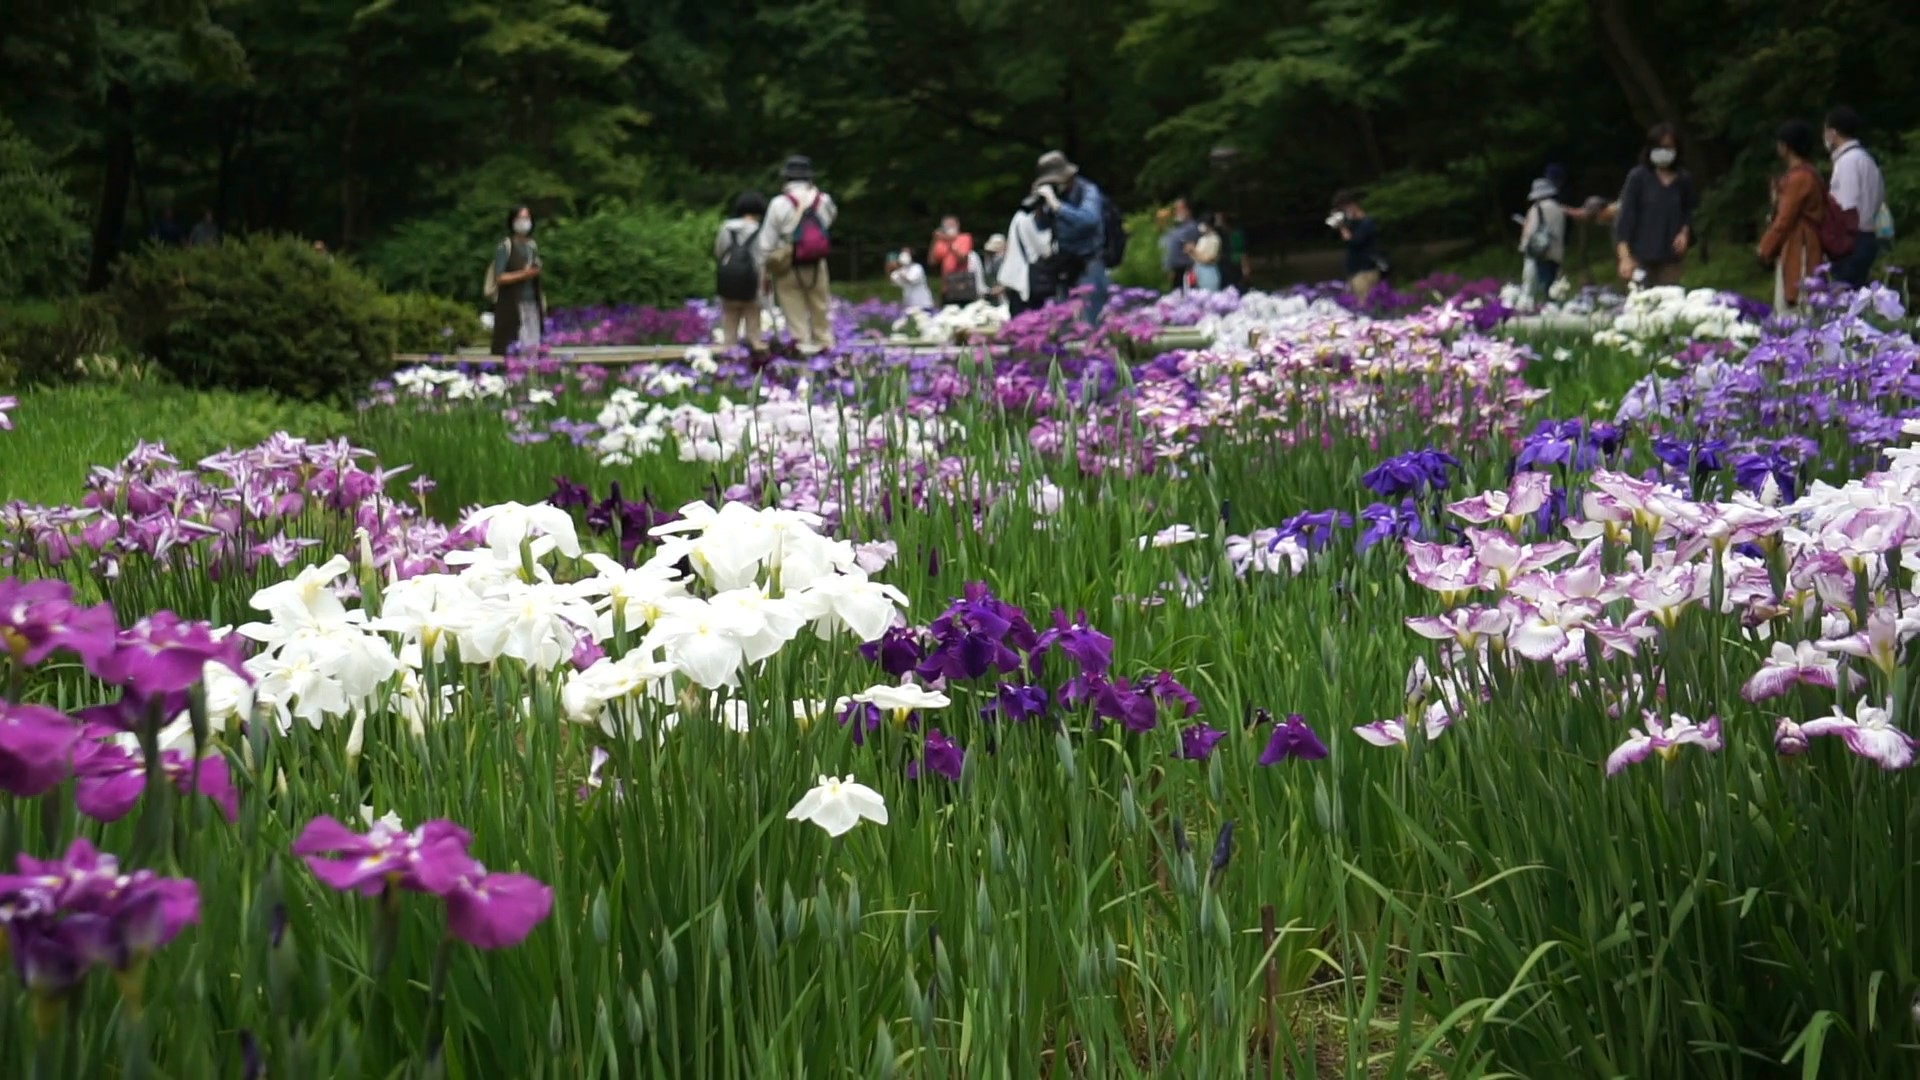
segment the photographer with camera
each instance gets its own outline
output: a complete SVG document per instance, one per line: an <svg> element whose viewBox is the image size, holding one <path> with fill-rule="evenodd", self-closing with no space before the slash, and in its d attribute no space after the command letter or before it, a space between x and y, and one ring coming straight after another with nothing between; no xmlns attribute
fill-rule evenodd
<svg viewBox="0 0 1920 1080"><path fill-rule="evenodd" d="M1077 167L1058 151L1049 151L1038 160L1034 192L1040 196L1053 216L1053 231L1057 252L1053 260L1056 298L1064 300L1073 288L1085 286L1091 289L1081 318L1088 323L1096 323L1108 298L1108 269L1105 258L1107 247L1105 197L1098 187L1078 174Z"/></svg>
<svg viewBox="0 0 1920 1080"><path fill-rule="evenodd" d="M886 270L892 282L902 290L903 306L910 311L932 311L935 307L925 268L915 262L911 249L903 249L889 255L886 265Z"/></svg>
<svg viewBox="0 0 1920 1080"><path fill-rule="evenodd" d="M1387 261L1379 250L1378 227L1366 214L1360 201L1362 194L1356 191L1342 191L1334 197L1332 211L1325 224L1338 232L1345 244L1345 267L1349 291L1357 301L1363 301L1381 281L1389 269Z"/></svg>

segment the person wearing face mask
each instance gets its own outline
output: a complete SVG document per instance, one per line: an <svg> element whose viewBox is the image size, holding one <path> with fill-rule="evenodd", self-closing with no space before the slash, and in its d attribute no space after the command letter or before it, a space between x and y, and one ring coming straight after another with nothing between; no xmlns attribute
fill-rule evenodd
<svg viewBox="0 0 1920 1080"><path fill-rule="evenodd" d="M544 300L540 283L542 270L537 246L532 236L534 223L531 208L522 204L511 211L507 221L509 234L496 248L486 279L485 292L494 305L491 350L494 355L506 355L511 348L523 354L536 350L540 343L544 316Z"/></svg>
<svg viewBox="0 0 1920 1080"><path fill-rule="evenodd" d="M1844 218L1850 215L1854 241L1851 250L1832 259L1831 273L1834 279L1858 288L1866 284L1879 250L1877 228L1885 202L1884 180L1875 159L1859 142L1860 118L1853 109L1843 106L1832 110L1827 117L1823 134L1825 145L1832 158L1831 193Z"/></svg>
<svg viewBox="0 0 1920 1080"><path fill-rule="evenodd" d="M1628 175L1621 193L1613 230L1620 278L1641 286L1680 285L1686 255L1692 243L1691 218L1697 203L1689 174L1679 166L1676 128L1669 122L1660 122L1648 131L1641 161Z"/></svg>
<svg viewBox="0 0 1920 1080"><path fill-rule="evenodd" d="M903 249L888 259L887 270L892 281L902 290L903 304L909 311L928 311L935 307L924 267L916 263L910 249Z"/></svg>

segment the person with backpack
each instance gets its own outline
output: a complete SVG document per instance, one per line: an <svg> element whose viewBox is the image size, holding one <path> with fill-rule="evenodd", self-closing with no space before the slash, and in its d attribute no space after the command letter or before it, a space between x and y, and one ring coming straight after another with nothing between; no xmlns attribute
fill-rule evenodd
<svg viewBox="0 0 1920 1080"><path fill-rule="evenodd" d="M985 257L981 271L982 282L986 290L986 298L995 305L1005 306L1005 288L1000 279L1000 273L1005 261L1007 246L1005 235L997 233L990 236L983 247Z"/></svg>
<svg viewBox="0 0 1920 1080"><path fill-rule="evenodd" d="M1643 286L1679 285L1692 241L1691 218L1698 202L1688 172L1678 165L1677 131L1672 123L1662 121L1648 130L1640 161L1628 174L1620 196L1613 225L1619 275L1624 281Z"/></svg>
<svg viewBox="0 0 1920 1080"><path fill-rule="evenodd" d="M1833 278L1857 288L1866 284L1879 251L1879 233L1883 227L1891 233L1890 216L1885 213L1885 183L1876 160L1859 142L1861 119L1853 109L1841 105L1827 115L1823 139L1832 156L1829 213L1837 209L1839 219L1824 229ZM1853 235L1850 243L1843 238L1849 232Z"/></svg>
<svg viewBox="0 0 1920 1080"><path fill-rule="evenodd" d="M1038 160L1033 191L1041 197L1053 218L1055 297L1064 301L1073 288L1086 287L1090 289L1081 319L1090 324L1097 322L1109 296L1108 266L1117 265L1124 257L1126 235L1116 209L1095 184L1079 175L1077 167L1060 151L1049 151Z"/></svg>
<svg viewBox="0 0 1920 1080"><path fill-rule="evenodd" d="M787 324L789 335L803 353L830 351L834 345L829 315L831 295L827 259L831 252L830 231L838 217L834 200L815 186L813 165L808 157L797 155L788 158L782 169L783 190L769 205L757 245L775 298Z"/></svg>
<svg viewBox="0 0 1920 1080"><path fill-rule="evenodd" d="M1535 308L1545 303L1564 260L1569 211L1560 203L1558 187L1552 180L1544 177L1534 180L1528 194L1529 208L1523 220L1520 250L1528 262L1529 299Z"/></svg>
<svg viewBox="0 0 1920 1080"><path fill-rule="evenodd" d="M750 353L757 356L764 350L761 332L760 297L764 287L764 278L757 242L766 207L765 196L750 191L740 195L733 203L732 216L723 223L715 239L716 289L720 304L720 324L723 348L732 349L744 339Z"/></svg>
<svg viewBox="0 0 1920 1080"><path fill-rule="evenodd" d="M1756 250L1762 263L1771 267L1775 275L1775 306L1778 310L1798 305L1802 283L1824 260L1820 236L1828 202L1827 184L1812 163L1816 143L1812 126L1794 119L1782 125L1776 133L1775 152L1788 168L1774 184L1774 215Z"/></svg>
<svg viewBox="0 0 1920 1080"><path fill-rule="evenodd" d="M531 207L520 205L511 210L507 223L509 235L497 245L483 285L484 294L493 304L491 351L494 355L506 356L511 348L524 355L537 349L541 340L544 317L544 300L540 281L542 269L537 246L533 238L534 222Z"/></svg>
<svg viewBox="0 0 1920 1080"><path fill-rule="evenodd" d="M961 231L957 218L951 215L942 219L940 226L933 235L928 251L928 263L940 280L943 304L964 306L981 298L985 290L982 278L982 266L971 235Z"/></svg>

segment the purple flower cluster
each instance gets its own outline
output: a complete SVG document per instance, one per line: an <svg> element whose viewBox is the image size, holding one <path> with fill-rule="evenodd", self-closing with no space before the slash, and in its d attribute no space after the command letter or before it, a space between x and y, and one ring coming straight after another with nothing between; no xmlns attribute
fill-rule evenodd
<svg viewBox="0 0 1920 1080"><path fill-rule="evenodd" d="M1453 455L1431 447L1404 453L1384 460L1362 475L1362 483L1376 494L1387 499L1409 495L1418 497L1448 489L1454 472L1460 471L1461 463Z"/></svg>
<svg viewBox="0 0 1920 1080"><path fill-rule="evenodd" d="M1544 471L1555 467L1585 472L1605 464L1611 466L1624 441L1624 432L1615 424L1574 419L1563 420L1541 420L1532 433L1521 441L1513 466L1516 471Z"/></svg>
<svg viewBox="0 0 1920 1080"><path fill-rule="evenodd" d="M637 551L643 546L655 543L650 531L656 527L681 520L679 513L657 508L646 493L638 502L625 499L618 482L610 482L608 497L596 501L590 490L566 477L557 477L553 480L555 491L545 500L551 505L564 509L581 509L590 532L596 535L614 534L617 538L623 562L631 566Z"/></svg>
<svg viewBox="0 0 1920 1080"><path fill-rule="evenodd" d="M318 880L335 889L376 897L394 888L437 896L445 902L449 935L483 950L516 946L551 912L553 890L528 875L490 872L469 854L470 833L448 820L432 820L408 832L377 823L367 834L357 834L332 817L322 816L311 820L291 847L294 854L302 856Z"/></svg>
<svg viewBox="0 0 1920 1080"><path fill-rule="evenodd" d="M147 957L174 939L185 926L199 922L199 893L193 880L160 877L150 870L123 871L115 857L98 851L85 839L75 839L61 859L42 860L23 854L16 857L17 874L0 874L0 929L21 985L42 1000L59 1000L70 994L92 968L105 964L124 976L122 988L136 993L139 971Z"/></svg>
<svg viewBox="0 0 1920 1080"><path fill-rule="evenodd" d="M313 533L339 538L365 528L378 565L405 577L443 568L441 555L470 545L473 539L424 517L411 498L396 498L386 488L403 471L370 464L371 452L340 441L312 443L281 433L250 449L223 451L186 469L159 444L140 443L117 467L95 467L79 505L55 507L10 503L1 512L0 566L57 565L84 558L94 574L106 580L118 577L125 562L137 559L200 570L215 578L231 569L250 571L264 562L288 568L323 541ZM432 483L421 478L413 486L421 497Z"/></svg>
<svg viewBox="0 0 1920 1080"><path fill-rule="evenodd" d="M554 349L587 346L687 345L710 341L715 319L714 305L707 301L693 301L679 308L663 308L631 305L599 306L557 310L548 314L541 344Z"/></svg>

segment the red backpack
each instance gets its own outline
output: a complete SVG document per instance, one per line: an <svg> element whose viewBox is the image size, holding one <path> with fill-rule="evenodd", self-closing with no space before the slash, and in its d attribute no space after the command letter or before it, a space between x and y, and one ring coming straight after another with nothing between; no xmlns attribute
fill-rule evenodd
<svg viewBox="0 0 1920 1080"><path fill-rule="evenodd" d="M1824 201L1824 210L1818 226L1819 239L1822 251L1830 260L1848 257L1855 248L1858 226L1858 211L1841 208L1833 196L1826 179L1810 166L1804 166L1819 180Z"/></svg>
<svg viewBox="0 0 1920 1080"><path fill-rule="evenodd" d="M817 212L822 196L817 190L811 202L802 212L791 237L793 250L792 261L796 266L815 265L825 261L831 253L830 232ZM789 195L789 199L798 209L799 203Z"/></svg>

